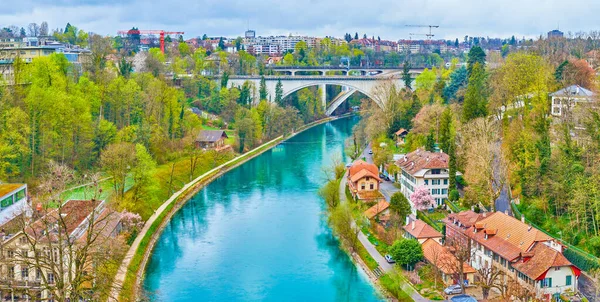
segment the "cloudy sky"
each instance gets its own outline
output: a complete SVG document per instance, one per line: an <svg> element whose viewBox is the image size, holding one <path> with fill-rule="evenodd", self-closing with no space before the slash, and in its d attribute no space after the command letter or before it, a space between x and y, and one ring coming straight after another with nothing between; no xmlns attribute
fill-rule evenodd
<svg viewBox="0 0 600 302"><path fill-rule="evenodd" d="M115 35L117 30L125 30L135 26L141 29L160 29L186 32L185 38L203 35L236 37L242 35L248 26L257 31L257 35L281 35L294 34L343 37L346 32L379 36L383 39L395 40L408 37L409 33L426 33L429 29L405 27L409 24L431 24L440 25L440 29L435 29L436 38L462 38L466 35L473 36L508 37L514 34L518 37L536 37L560 26L561 31L570 32L599 30L600 0L369 0L182 0L0 0L0 26L16 25L25 27L31 22L47 21L51 29L65 26L68 22L82 29L104 35Z"/></svg>

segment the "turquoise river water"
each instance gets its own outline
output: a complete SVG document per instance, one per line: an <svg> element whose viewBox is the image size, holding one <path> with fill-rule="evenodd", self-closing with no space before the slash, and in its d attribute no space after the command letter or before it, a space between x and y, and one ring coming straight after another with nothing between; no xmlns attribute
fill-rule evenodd
<svg viewBox="0 0 600 302"><path fill-rule="evenodd" d="M351 260L339 247L324 218L325 204L317 195L317 190L326 181L321 167L328 165L333 157L343 155L344 142L358 118L345 118L314 127L296 136L215 180L192 198L174 216L159 239L148 264L143 287L153 301L381 301L380 297L362 270L354 265Z"/></svg>

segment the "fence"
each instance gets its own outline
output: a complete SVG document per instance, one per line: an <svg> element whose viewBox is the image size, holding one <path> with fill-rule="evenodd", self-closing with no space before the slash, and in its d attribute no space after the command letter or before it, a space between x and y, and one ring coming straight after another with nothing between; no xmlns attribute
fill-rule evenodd
<svg viewBox="0 0 600 302"><path fill-rule="evenodd" d="M529 220L525 216L525 221L532 226L558 241L566 247L563 253L565 257L575 265L584 271L588 271L593 269L600 268L600 259L597 257L556 237L538 226ZM511 207L515 218L520 219L523 215L519 210L515 203L511 201Z"/></svg>

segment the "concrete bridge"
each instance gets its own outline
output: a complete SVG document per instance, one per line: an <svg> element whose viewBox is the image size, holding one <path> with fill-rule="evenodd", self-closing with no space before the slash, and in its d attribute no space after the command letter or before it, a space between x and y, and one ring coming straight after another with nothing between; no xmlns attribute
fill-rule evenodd
<svg viewBox="0 0 600 302"><path fill-rule="evenodd" d="M345 101L353 94L358 91L372 100L382 108L385 108L385 100L377 95L375 91L377 87L388 83L396 86L397 89L403 89L404 83L400 77L368 76L266 76L264 77L268 95L267 99L274 101L275 97L275 88L278 82L281 81L284 98L297 91L304 88L314 86L319 86L321 90L321 101L327 115L329 116ZM260 86L261 76L230 76L228 84L231 87L241 87L245 82L249 82L254 88L254 92L253 101L258 102L258 90ZM342 91L329 102L329 107L327 102L326 87L328 85L342 86Z"/></svg>
<svg viewBox="0 0 600 302"><path fill-rule="evenodd" d="M400 67L372 67L350 66L349 67L343 66L267 66L267 69L287 75L296 76L298 72L304 74L300 76L304 76L308 73L316 73L323 76L327 75L332 72L339 73L343 75L358 74L362 76L388 75L394 75L401 74L404 70ZM423 68L411 68L409 72L414 78L424 70Z"/></svg>

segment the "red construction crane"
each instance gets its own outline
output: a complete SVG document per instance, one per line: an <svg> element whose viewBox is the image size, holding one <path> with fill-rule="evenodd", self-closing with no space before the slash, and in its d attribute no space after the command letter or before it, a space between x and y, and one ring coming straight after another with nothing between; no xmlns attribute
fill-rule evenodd
<svg viewBox="0 0 600 302"><path fill-rule="evenodd" d="M158 34L160 38L160 48L162 53L164 54L165 52L165 34L169 35L173 34L174 35L182 35L185 33L183 32L175 32L160 30L147 30L129 29L131 30L123 31L118 31L118 34L125 35L140 35L145 34L150 35L154 35Z"/></svg>

